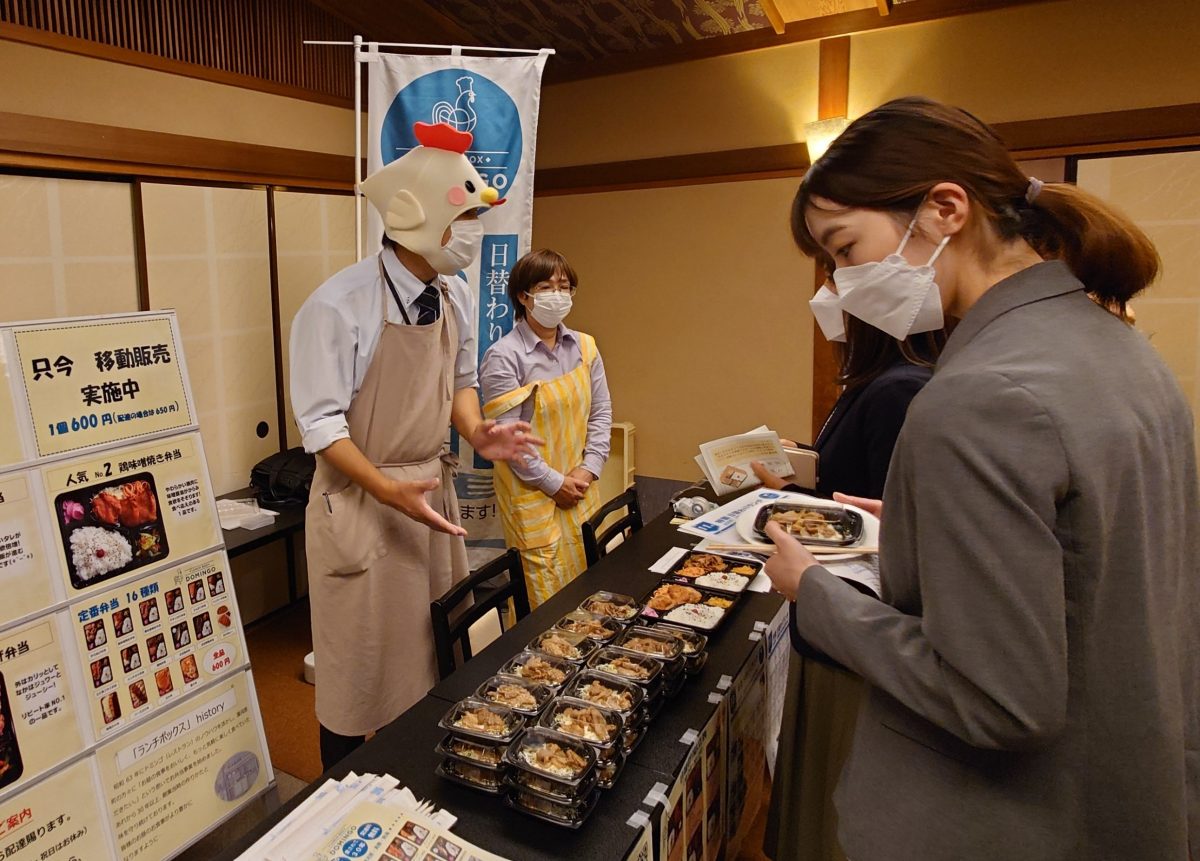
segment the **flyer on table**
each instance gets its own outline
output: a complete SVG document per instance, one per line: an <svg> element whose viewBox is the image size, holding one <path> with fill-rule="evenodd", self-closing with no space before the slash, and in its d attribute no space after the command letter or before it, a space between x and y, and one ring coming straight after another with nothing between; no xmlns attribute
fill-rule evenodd
<svg viewBox="0 0 1200 861"><path fill-rule="evenodd" d="M128 448L117 449L46 467L43 471L46 495L58 533L55 538L69 599L96 591L101 584L127 575L143 567L156 567L217 546L221 541L207 466L199 433L190 433Z"/></svg>
<svg viewBox="0 0 1200 861"><path fill-rule="evenodd" d="M10 861L44 861L48 858L81 859L88 861L104 861L115 858L97 796L94 779L94 761L88 758L74 764L15 796L0 803L0 857Z"/></svg>
<svg viewBox="0 0 1200 861"><path fill-rule="evenodd" d="M88 710L96 737L103 737L144 718L164 704L183 697L189 691L240 667L246 659L232 588L232 580L224 553L217 552L132 582L73 605L69 614L75 630L76 649L85 672L90 696Z"/></svg>
<svg viewBox="0 0 1200 861"><path fill-rule="evenodd" d="M84 749L85 742L76 718L76 706L60 626L65 623L64 613L45 616L0 634L0 797Z"/></svg>
<svg viewBox="0 0 1200 861"><path fill-rule="evenodd" d="M313 861L341 861L348 858L362 858L368 861L507 861L503 858L462 839L428 819L381 804L365 802L358 804L343 817L316 852L310 856Z"/></svg>
<svg viewBox="0 0 1200 861"><path fill-rule="evenodd" d="M16 472L0 475L0 596L0 626L50 606L60 600L55 590L56 578L52 576L47 554L48 543L43 535L39 500L35 499L32 473Z"/></svg>
<svg viewBox="0 0 1200 861"><path fill-rule="evenodd" d="M37 455L45 457L190 427L194 420L172 313L57 322L12 328L15 353L33 426Z"/></svg>
<svg viewBox="0 0 1200 861"><path fill-rule="evenodd" d="M96 756L120 857L166 858L265 788L272 778L246 671L168 710L99 749Z"/></svg>

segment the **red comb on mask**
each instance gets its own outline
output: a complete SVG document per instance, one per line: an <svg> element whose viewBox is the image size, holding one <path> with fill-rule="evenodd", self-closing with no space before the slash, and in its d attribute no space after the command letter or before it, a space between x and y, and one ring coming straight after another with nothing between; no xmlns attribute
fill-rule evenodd
<svg viewBox="0 0 1200 861"><path fill-rule="evenodd" d="M450 151L463 155L473 142L473 134L457 131L447 123L430 124L418 122L414 124L414 133L418 141L422 146Z"/></svg>

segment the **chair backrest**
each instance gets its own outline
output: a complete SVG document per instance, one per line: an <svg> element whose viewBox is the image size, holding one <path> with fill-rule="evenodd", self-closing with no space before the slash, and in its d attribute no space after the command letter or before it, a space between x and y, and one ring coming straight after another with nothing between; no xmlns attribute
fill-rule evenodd
<svg viewBox="0 0 1200 861"><path fill-rule="evenodd" d="M609 543L619 534L634 534L644 526L635 486L630 488L604 505L581 526L586 559L589 566L594 564L607 554ZM597 534L606 517L625 507L628 512L612 524L601 534Z"/></svg>
<svg viewBox="0 0 1200 861"><path fill-rule="evenodd" d="M511 599L517 620L529 614L530 608L523 568L519 552L510 548L506 553L478 569L444 595L431 603L430 608L439 675L444 680L456 667L454 644L459 643L464 663L472 657L469 630L471 625L488 613L503 606ZM489 582L507 572L507 583L497 586ZM460 612L456 612L469 595L473 596L473 603Z"/></svg>

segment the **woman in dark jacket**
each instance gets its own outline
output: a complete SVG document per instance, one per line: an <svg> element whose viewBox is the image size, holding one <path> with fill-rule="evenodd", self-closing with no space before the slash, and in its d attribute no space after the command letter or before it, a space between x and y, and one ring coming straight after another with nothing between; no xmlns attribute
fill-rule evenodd
<svg viewBox="0 0 1200 861"><path fill-rule="evenodd" d="M837 821L831 797L846 758L863 689L861 680L851 672L818 658L799 641L791 656L772 792L770 814L764 847L768 855L780 861L845 861L836 839ZM837 382L844 387L813 445L820 455L816 494L826 497L837 493L877 499L882 493L890 459L910 402L930 378L945 335L943 331L915 335L901 342L849 315L843 315L844 339L832 341L841 363ZM755 473L768 486L802 491L756 465ZM839 337L835 324L828 335Z"/></svg>

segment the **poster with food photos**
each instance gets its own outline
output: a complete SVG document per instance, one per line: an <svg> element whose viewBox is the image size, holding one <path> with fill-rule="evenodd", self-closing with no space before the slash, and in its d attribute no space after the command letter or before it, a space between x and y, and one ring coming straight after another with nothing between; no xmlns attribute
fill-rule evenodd
<svg viewBox="0 0 1200 861"><path fill-rule="evenodd" d="M725 771L726 743L728 728L728 698L724 696L701 734L699 744L703 752L703 784L705 819L705 861L716 861L724 844L725 824L724 814L725 796Z"/></svg>
<svg viewBox="0 0 1200 861"><path fill-rule="evenodd" d="M90 859L164 861L264 790L272 779L238 610L174 312L153 312L10 326L0 323L0 837L0 856L44 858L62 851ZM152 840L135 827L152 807L163 820ZM162 807L167 790L187 811ZM50 832L61 828L71 843L50 841ZM157 750L159 765L148 772L147 756ZM165 747L174 753L169 768L160 761Z"/></svg>
<svg viewBox="0 0 1200 861"><path fill-rule="evenodd" d="M77 700L72 677L74 664L63 638L64 613L50 614L0 633L0 798L13 788L63 763L85 748L85 741L76 718Z"/></svg>
<svg viewBox="0 0 1200 861"><path fill-rule="evenodd" d="M97 737L108 736L144 718L161 705L181 698L189 691L245 665L246 651L233 597L228 563L224 553L218 552L135 580L71 606L69 614L75 628L77 649L87 673L91 695L90 717Z"/></svg>
<svg viewBox="0 0 1200 861"><path fill-rule="evenodd" d="M221 544L221 537L201 439L197 432L132 447L90 454L87 458L54 464L43 471L45 489L57 530L57 548L69 596L74 597L94 591L107 582L121 579L140 569L161 566Z"/></svg>

